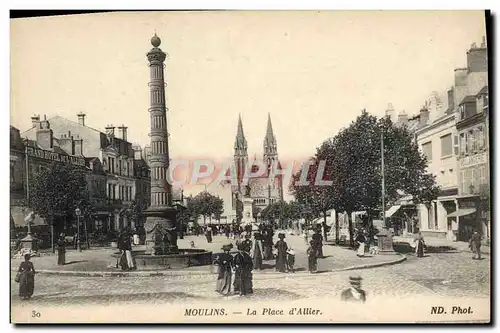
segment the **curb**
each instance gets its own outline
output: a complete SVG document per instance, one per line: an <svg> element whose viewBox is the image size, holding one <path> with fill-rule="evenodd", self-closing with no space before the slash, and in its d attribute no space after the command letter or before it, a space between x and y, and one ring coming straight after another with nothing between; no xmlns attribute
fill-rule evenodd
<svg viewBox="0 0 500 333"><path fill-rule="evenodd" d="M194 276L217 275L217 272L199 271L166 270L160 271L143 271L121 272L108 272L96 271L92 272L80 271L65 271L43 270L36 270L37 274L52 275L74 276L77 277L147 277L170 276ZM397 254L398 258L394 260L387 261L376 263L352 266L330 270L321 273L330 273L354 270L366 269L397 264L407 260L406 256L402 254ZM283 277L284 273L272 272L267 273L254 273L254 278L273 277ZM292 277L308 276L312 274L308 272L297 272L297 273L285 276ZM12 272L16 272L14 269Z"/></svg>

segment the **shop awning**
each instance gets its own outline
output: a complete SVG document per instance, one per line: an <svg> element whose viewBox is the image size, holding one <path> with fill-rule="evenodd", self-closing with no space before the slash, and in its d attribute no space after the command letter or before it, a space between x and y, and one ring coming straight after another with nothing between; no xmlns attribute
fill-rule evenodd
<svg viewBox="0 0 500 333"><path fill-rule="evenodd" d="M472 214L476 212L476 209L474 208L461 208L463 209L459 209L454 212L449 214L448 217L457 217L464 216Z"/></svg>
<svg viewBox="0 0 500 333"><path fill-rule="evenodd" d="M395 214L401 207L401 205L392 205L385 213L385 217L388 218Z"/></svg>

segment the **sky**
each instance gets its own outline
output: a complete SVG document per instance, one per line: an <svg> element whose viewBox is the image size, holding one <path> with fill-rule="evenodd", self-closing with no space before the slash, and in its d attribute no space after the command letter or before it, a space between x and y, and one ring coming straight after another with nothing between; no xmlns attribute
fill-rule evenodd
<svg viewBox="0 0 500 333"><path fill-rule="evenodd" d="M317 146L354 120L363 108L375 115L382 116L389 103L411 115L416 113L433 91L445 92L453 83L453 68L466 66L466 51L473 42L480 43L485 33L484 13L480 11L371 11L241 12L134 12L97 14L11 20L11 125L24 130L30 127L32 115L62 116L76 121L78 112L85 112L87 125L103 131L106 124L127 125L129 141L143 145L149 143L149 93L148 89L149 73L146 54L151 48L150 40L155 31L162 41L160 48L169 54L166 67L168 119L171 157L220 159L232 156L239 113L242 119L250 157L261 156L268 112L270 114L281 160L301 159L314 154Z"/></svg>

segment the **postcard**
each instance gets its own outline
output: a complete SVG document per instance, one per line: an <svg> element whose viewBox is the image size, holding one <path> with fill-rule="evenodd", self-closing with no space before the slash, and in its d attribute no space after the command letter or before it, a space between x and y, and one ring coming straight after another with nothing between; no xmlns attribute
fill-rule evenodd
<svg viewBox="0 0 500 333"><path fill-rule="evenodd" d="M435 323L490 323L491 230L489 104L487 11L324 11L198 11L114 12L11 19L10 204L11 323Z"/></svg>

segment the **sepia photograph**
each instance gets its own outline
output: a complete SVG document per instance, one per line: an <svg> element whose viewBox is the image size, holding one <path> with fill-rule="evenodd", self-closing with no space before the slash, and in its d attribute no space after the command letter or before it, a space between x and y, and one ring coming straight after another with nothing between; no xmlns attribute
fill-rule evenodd
<svg viewBox="0 0 500 333"><path fill-rule="evenodd" d="M491 323L491 196L489 86L491 12L484 10L401 10L215 11L121 11L24 17L21 10L10 18L10 318L12 324L75 323L178 323L308 323L312 324L409 323Z"/></svg>

